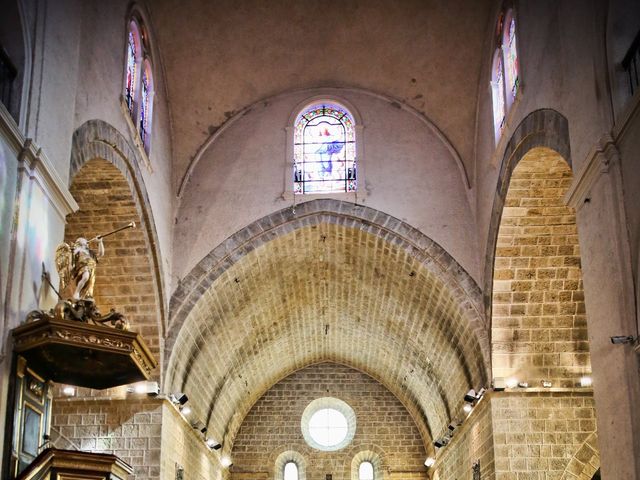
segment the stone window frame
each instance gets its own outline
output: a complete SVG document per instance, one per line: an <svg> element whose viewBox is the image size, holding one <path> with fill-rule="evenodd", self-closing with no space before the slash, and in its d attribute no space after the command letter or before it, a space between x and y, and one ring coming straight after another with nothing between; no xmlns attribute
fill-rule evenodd
<svg viewBox="0 0 640 480"><path fill-rule="evenodd" d="M321 397L310 402L304 410L301 419L301 428L304 439L307 444L314 449L326 452L338 451L349 445L352 441L356 432L356 416L354 410L349 404L342 400L334 397ZM347 433L344 439L336 445L328 446L322 445L315 441L311 435L309 427L309 422L312 416L317 412L324 409L334 409L344 415L347 421Z"/></svg>
<svg viewBox="0 0 640 480"><path fill-rule="evenodd" d="M365 161L363 136L364 128L362 118L358 110L350 101L339 95L332 89L327 89L316 95L307 98L297 104L291 113L285 128L286 138L283 199L295 203L301 203L316 199L329 197L356 203L358 199L366 197L365 182ZM357 166L357 179L358 185L355 192L338 192L324 193L294 194L294 140L295 124L299 115L312 105L324 102L338 105L345 108L353 117L355 132L355 162Z"/></svg>
<svg viewBox="0 0 640 480"><path fill-rule="evenodd" d="M379 454L371 450L361 450L353 456L351 464L351 471L350 480L360 480L359 471L360 465L365 462L372 463L373 467L374 480L380 480L384 478L384 471L383 460Z"/></svg>
<svg viewBox="0 0 640 480"><path fill-rule="evenodd" d="M287 450L279 454L274 463L274 480L284 480L284 468L289 463L293 463L297 466L298 472L298 480L306 480L306 462L304 456L298 452L293 450Z"/></svg>

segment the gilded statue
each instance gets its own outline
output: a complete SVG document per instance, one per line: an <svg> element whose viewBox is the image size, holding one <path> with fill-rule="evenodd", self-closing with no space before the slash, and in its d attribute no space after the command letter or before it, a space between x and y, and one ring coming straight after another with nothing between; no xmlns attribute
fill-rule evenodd
<svg viewBox="0 0 640 480"><path fill-rule="evenodd" d="M96 305L93 297L97 266L100 258L105 254L103 239L122 230L135 227L135 222L126 225L106 234L99 235L89 240L83 237L79 237L71 244L64 242L57 246L55 253L55 262L60 281L60 290L55 292L59 295L59 303L49 312L38 310L32 311L28 316L28 320L37 320L43 318L48 318L86 322L90 321L96 324L110 323L118 329L127 329L128 325L123 315L112 309L107 315L101 315ZM90 248L91 242L97 242L97 250ZM44 272L43 278L50 284L48 273Z"/></svg>

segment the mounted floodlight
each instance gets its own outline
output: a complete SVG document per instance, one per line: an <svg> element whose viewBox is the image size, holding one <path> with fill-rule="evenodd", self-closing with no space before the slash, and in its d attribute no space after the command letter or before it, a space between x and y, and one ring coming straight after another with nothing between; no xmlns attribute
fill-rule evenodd
<svg viewBox="0 0 640 480"><path fill-rule="evenodd" d="M486 392L486 389L483 387L477 392L476 397L478 400L482 398Z"/></svg>
<svg viewBox="0 0 640 480"><path fill-rule="evenodd" d="M76 392L75 387L71 386L65 386L63 389L63 394L66 396L74 396Z"/></svg>
<svg viewBox="0 0 640 480"><path fill-rule="evenodd" d="M222 466L225 468L228 468L232 466L233 464L231 460L228 456L223 456L220 461Z"/></svg>
<svg viewBox="0 0 640 480"><path fill-rule="evenodd" d="M181 392L177 392L179 393L174 393L170 395L170 400L173 404L178 405L183 405L188 402L188 398L187 395Z"/></svg>
<svg viewBox="0 0 640 480"><path fill-rule="evenodd" d="M144 382L139 382L127 388L128 393L145 394L155 396L159 394L160 391L158 382L152 381L142 381Z"/></svg>
<svg viewBox="0 0 640 480"><path fill-rule="evenodd" d="M630 336L614 336L610 337L611 343L614 344L618 345L623 344L630 344L635 342L637 338L637 337L632 336L628 335Z"/></svg>
<svg viewBox="0 0 640 480"><path fill-rule="evenodd" d="M202 432L203 433L205 433L207 429L205 424L202 421L195 419L191 421L191 427Z"/></svg>
<svg viewBox="0 0 640 480"><path fill-rule="evenodd" d="M552 386L552 382L547 380L542 380L542 386L545 388L551 388Z"/></svg>
<svg viewBox="0 0 640 480"><path fill-rule="evenodd" d="M217 450L221 448L222 447L220 443L219 444L216 440L209 438L208 437L205 441L207 447L213 450Z"/></svg>
<svg viewBox="0 0 640 480"><path fill-rule="evenodd" d="M529 386L528 382L519 382L517 386L520 388L529 388Z"/></svg>
<svg viewBox="0 0 640 480"><path fill-rule="evenodd" d="M470 403L465 403L463 407L463 411L468 414L473 410L473 405Z"/></svg>
<svg viewBox="0 0 640 480"><path fill-rule="evenodd" d="M449 439L445 437L439 439L434 442L434 446L437 448L441 448L445 446L449 443Z"/></svg>
<svg viewBox="0 0 640 480"><path fill-rule="evenodd" d="M186 416L187 414L188 416L191 412L191 408L189 406L185 406L180 408L181 413Z"/></svg>
<svg viewBox="0 0 640 480"><path fill-rule="evenodd" d="M585 376L580 378L580 386L583 387L591 387L592 385L592 378L589 376Z"/></svg>
<svg viewBox="0 0 640 480"><path fill-rule="evenodd" d="M475 391L474 389L470 389L465 395L464 397L464 401L470 403L472 403L476 401L477 400L477 396Z"/></svg>
<svg viewBox="0 0 640 480"><path fill-rule="evenodd" d="M435 463L435 458L431 457L429 457L425 460L424 465L428 468L432 467Z"/></svg>

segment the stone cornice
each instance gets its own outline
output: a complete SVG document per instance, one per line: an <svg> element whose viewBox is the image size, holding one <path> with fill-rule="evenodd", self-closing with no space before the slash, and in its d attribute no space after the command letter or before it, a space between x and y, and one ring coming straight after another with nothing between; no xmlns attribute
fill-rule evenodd
<svg viewBox="0 0 640 480"><path fill-rule="evenodd" d="M590 151L582 168L576 174L573 182L566 194L564 198L566 204L577 210L585 203L588 203L591 189L601 174L608 173L610 165L617 160L619 153L615 141L611 135L605 134L599 141Z"/></svg>
<svg viewBox="0 0 640 480"><path fill-rule="evenodd" d="M42 149L30 138L25 138L17 125L4 106L0 103L0 133L2 137L15 152L20 164L19 168L36 181L62 218L75 211L79 208L63 180L59 175Z"/></svg>

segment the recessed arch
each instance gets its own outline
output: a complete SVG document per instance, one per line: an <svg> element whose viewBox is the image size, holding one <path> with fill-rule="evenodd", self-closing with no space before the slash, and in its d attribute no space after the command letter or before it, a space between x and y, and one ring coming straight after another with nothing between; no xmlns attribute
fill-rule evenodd
<svg viewBox="0 0 640 480"><path fill-rule="evenodd" d="M156 317L158 340L159 372L162 372L163 358L163 341L166 325L166 313L162 269L158 238L144 181L139 167L141 160L136 150L130 146L126 139L116 128L101 120L91 120L84 124L75 131L73 136L69 178L74 179L87 163L97 160L101 160L110 164L119 172L128 186L130 193L139 222L137 229L144 233L143 238L145 248L149 254L153 280L152 291L155 298Z"/></svg>
<svg viewBox="0 0 640 480"><path fill-rule="evenodd" d="M324 361L339 362L365 372L390 389L421 421L425 436L439 435L450 419L457 416L466 389L487 384L487 344L479 290L467 273L438 245L413 228L381 212L335 200L314 200L270 215L238 232L204 258L177 288L171 302L172 319L166 343L166 358L170 358L164 379L167 387L196 397L200 415L230 443L254 399L280 379L309 364ZM278 367L258 375L264 364ZM305 265L311 265L318 270L309 277ZM385 285L400 290L384 294ZM452 374L445 382L444 365ZM354 335L364 335L359 346Z"/></svg>
<svg viewBox="0 0 640 480"><path fill-rule="evenodd" d="M515 130L505 149L498 178L491 215L485 258L484 275L483 274L485 315L486 321L491 322L491 309L493 286L493 274L498 231L507 193L513 170L529 150L538 147L546 147L557 152L567 163L571 168L572 164L568 123L567 118L553 109L541 109L532 112L524 118Z"/></svg>
<svg viewBox="0 0 640 480"><path fill-rule="evenodd" d="M600 479L600 458L598 446L597 447L598 437L597 432L593 432L584 442L568 463L561 477L561 480L591 480L596 478Z"/></svg>

